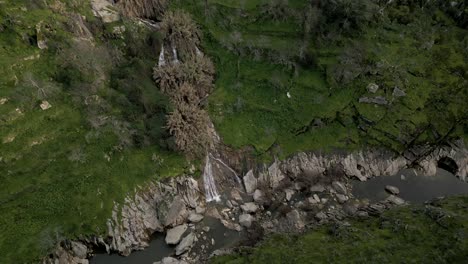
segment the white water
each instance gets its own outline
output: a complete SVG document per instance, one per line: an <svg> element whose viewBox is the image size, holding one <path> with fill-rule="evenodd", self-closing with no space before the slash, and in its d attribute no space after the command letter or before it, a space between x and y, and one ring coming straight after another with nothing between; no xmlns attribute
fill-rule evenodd
<svg viewBox="0 0 468 264"><path fill-rule="evenodd" d="M161 67L166 65L164 53L164 46L162 46L161 51L159 57L159 59L158 66Z"/></svg>
<svg viewBox="0 0 468 264"><path fill-rule="evenodd" d="M242 183L236 172L230 167L225 163L223 161L212 156L211 152L209 155L212 159L213 159L217 161L227 168L228 169L234 174L236 179L239 184L243 184Z"/></svg>
<svg viewBox="0 0 468 264"><path fill-rule="evenodd" d="M221 200L218 192L217 189L213 175L212 165L210 159L211 154L207 155L205 167L204 169L203 176L205 191L206 201L209 202L214 201L218 202Z"/></svg>
<svg viewBox="0 0 468 264"><path fill-rule="evenodd" d="M177 51L175 47L172 47L173 57L173 63L175 64L179 63L178 57L177 55Z"/></svg>

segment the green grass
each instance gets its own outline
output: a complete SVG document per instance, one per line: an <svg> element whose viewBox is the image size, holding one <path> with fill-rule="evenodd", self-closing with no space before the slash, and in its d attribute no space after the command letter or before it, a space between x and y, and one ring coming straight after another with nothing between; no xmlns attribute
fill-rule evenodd
<svg viewBox="0 0 468 264"><path fill-rule="evenodd" d="M313 35L307 40L310 45L303 51L315 62L301 63L298 59L300 46L303 41L301 16L307 6L307 1L289 1L289 13L278 21L264 15L264 1L219 1L209 1L206 10L203 2L179 1L173 4L173 8L181 8L191 13L201 26L205 34L204 49L216 63L217 73L216 89L210 97L210 114L225 143L236 148L253 145L258 156L269 157L273 155L288 156L298 151L313 150L353 149L368 146L383 146L399 152L407 148L409 143L433 143L439 140L430 130L434 129L442 137L454 126L458 128L449 133L448 138L462 137L467 132L461 132L468 116L464 103L468 98L465 87L468 56L463 45L467 31L457 27L441 11L435 16L429 11L415 10L410 23L401 25L393 16L392 9L399 6L388 7L387 17L365 26L360 30L326 39ZM341 64L340 57L348 49L352 55L360 46L363 51L362 58L367 60L364 65L370 73L361 74L348 83L335 83L331 71ZM392 103L388 106L378 106L358 103L358 99L363 96L382 96ZM392 93L395 86L405 90L407 96L402 98L393 98ZM382 88L375 94L367 93L366 86L372 82L376 83ZM295 66L283 64L277 59L285 55ZM321 120L324 126L312 127L314 120ZM273 146L281 151L271 153ZM348 70L358 66L349 65ZM288 91L292 98L286 97ZM327 25L333 30L333 25Z"/></svg>
<svg viewBox="0 0 468 264"><path fill-rule="evenodd" d="M167 102L158 92L151 79L151 68L157 59L157 52L151 53L148 47L136 47L139 58L134 58L126 53L124 48L147 42L139 40L139 36L146 38L148 33L125 21L108 26L106 30L110 31L112 26L125 24L127 29L131 31L133 43L128 39L106 39L107 31L95 36L95 47L103 51L120 48L124 57L119 60L129 62L122 65L94 58L93 64L104 69L111 68L103 74L105 81L93 88L97 74L88 74L78 67L64 74L62 52L70 47L73 36L64 23L72 22L67 15L55 13L30 1L4 1L0 6L0 99L7 98L7 102L0 106L0 182L0 263L28 263L37 262L51 251L60 240L67 238L73 239L88 235L107 233L106 220L110 218L114 202L123 202L124 196L134 194L137 187L151 181L182 174L188 165L182 156L166 150L154 143L160 138L161 124L154 114L153 144L137 144L121 147L120 128L109 125L93 129L89 123L91 107L84 103L85 99L76 94L99 94L104 117L123 122L133 117L135 121L130 124L131 128L138 131L144 130L149 121L143 118L150 110L167 108ZM47 34L49 49L39 50L34 42L36 35L35 26L42 20L52 29ZM91 14L89 4L66 7L67 12L74 10L88 16L87 24L98 23ZM42 100L39 89L54 87L45 99L53 106L43 112L39 106ZM66 76L70 83L60 82L58 76ZM149 110L142 111L142 104ZM138 103L141 96L143 103ZM120 75L113 73L121 71Z"/></svg>
<svg viewBox="0 0 468 264"><path fill-rule="evenodd" d="M256 248L249 250L243 250L240 254L215 258L211 263L224 263L229 264L254 263L465 263L468 256L468 215L467 211L468 203L468 197L455 197L438 202L440 207L425 207L421 205L393 209L385 213L379 218L373 218L365 220L353 220L350 227L326 225L299 236L279 235L274 235L262 242Z"/></svg>

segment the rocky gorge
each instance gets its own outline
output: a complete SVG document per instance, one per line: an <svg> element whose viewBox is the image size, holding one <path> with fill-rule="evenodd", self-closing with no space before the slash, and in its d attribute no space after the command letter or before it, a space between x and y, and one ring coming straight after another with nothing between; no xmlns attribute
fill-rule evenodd
<svg viewBox="0 0 468 264"><path fill-rule="evenodd" d="M268 233L300 233L314 226L330 222L346 225L349 217L366 218L370 216L377 216L388 208L406 204L405 200L398 197L399 189L393 186L385 186L389 196L381 201L371 203L366 199L356 199L352 193L352 180L366 181L374 177L394 175L404 168L412 168L421 175L434 175L438 167L449 170L461 180L466 181L468 166L468 151L461 141L451 145L433 149L428 155L418 156L416 150L410 151L405 155L395 156L388 152L372 150L348 154L334 154L300 153L282 161L277 160L269 165L259 165L244 172L237 163L224 162L215 156L224 156L219 154L210 154L207 158L203 177L188 175L168 179L161 182L152 182L138 190L134 196L127 197L124 204L115 204L112 216L108 221L107 235L86 238L79 241L64 241L51 256L42 263L93 263L92 257L96 248L103 248L109 253L118 253L127 257L132 251L143 250L149 245L153 233L164 234L166 243L175 247L174 255L168 256L158 263L205 263L211 256L230 252L228 248L210 250L210 246L218 242L209 238L210 228L207 219L215 219L228 229L242 234L237 246L245 245L252 246ZM220 196L218 200L207 201L207 194L214 191L205 189L214 187L205 184L207 167L213 175L215 191Z"/></svg>

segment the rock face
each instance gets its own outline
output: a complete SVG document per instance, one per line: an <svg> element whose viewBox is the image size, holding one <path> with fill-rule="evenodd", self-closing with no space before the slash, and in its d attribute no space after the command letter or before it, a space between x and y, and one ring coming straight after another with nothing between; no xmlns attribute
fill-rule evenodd
<svg viewBox="0 0 468 264"><path fill-rule="evenodd" d="M118 252L123 255L127 255L134 250L140 250L148 246L151 235L155 232L163 232L165 227L172 227L184 224L188 214L187 208L196 208L202 200L201 194L196 181L188 177L171 178L168 182L150 183L146 188L139 191L133 198L129 197L125 198L125 204L121 207L117 204L115 204L111 219L107 223L110 240L107 244L110 250Z"/></svg>
<svg viewBox="0 0 468 264"><path fill-rule="evenodd" d="M179 243L182 237L182 236L188 228L189 227L185 224L178 226L168 230L166 236L165 240L166 244L171 245L175 245Z"/></svg>
<svg viewBox="0 0 468 264"><path fill-rule="evenodd" d="M401 192L400 191L397 187L389 185L388 184L385 188L385 190L391 194L396 195L397 195Z"/></svg>
<svg viewBox="0 0 468 264"><path fill-rule="evenodd" d="M118 12L116 10L111 3L106 0L91 0L92 9L94 14L96 17L100 17L104 23L110 23L115 22L120 20L120 16Z"/></svg>
<svg viewBox="0 0 468 264"><path fill-rule="evenodd" d="M243 178L245 188L247 193L252 193L256 190L257 186L257 180L254 175L252 170L250 170Z"/></svg>

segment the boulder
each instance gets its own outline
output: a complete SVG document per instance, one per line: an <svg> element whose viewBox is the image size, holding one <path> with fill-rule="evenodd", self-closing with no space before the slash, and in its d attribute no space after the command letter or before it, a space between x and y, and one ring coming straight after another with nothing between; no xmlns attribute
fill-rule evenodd
<svg viewBox="0 0 468 264"><path fill-rule="evenodd" d="M182 260L179 260L175 258L171 257L166 257L161 260L162 261L155 262L152 264L187 264L187 262Z"/></svg>
<svg viewBox="0 0 468 264"><path fill-rule="evenodd" d="M310 189L311 192L323 192L325 191L325 187L324 186L320 184L317 184L310 187Z"/></svg>
<svg viewBox="0 0 468 264"><path fill-rule="evenodd" d="M199 206L198 205L195 209L195 212L198 214L204 214L206 210L206 208Z"/></svg>
<svg viewBox="0 0 468 264"><path fill-rule="evenodd" d="M327 215L323 212L319 212L315 215L315 219L319 221L321 221L327 219Z"/></svg>
<svg viewBox="0 0 468 264"><path fill-rule="evenodd" d="M242 210L247 213L254 213L258 210L258 206L254 203L252 202L248 202L250 203L246 203L242 205L241 206Z"/></svg>
<svg viewBox="0 0 468 264"><path fill-rule="evenodd" d="M167 226L173 226L178 225L183 223L186 218L188 214L184 201L178 196L174 197L174 201L170 204L169 209L165 218L164 225Z"/></svg>
<svg viewBox="0 0 468 264"><path fill-rule="evenodd" d="M332 182L332 186L337 192L337 193L345 195L347 194L347 190L346 186L342 183L338 181L334 181Z"/></svg>
<svg viewBox="0 0 468 264"><path fill-rule="evenodd" d="M287 213L286 217L291 225L292 226L296 229L300 230L304 228L305 226L305 224L302 217L298 211L299 210L293 210L288 213Z"/></svg>
<svg viewBox="0 0 468 264"><path fill-rule="evenodd" d="M42 101L40 105L40 107L42 110L46 110L51 108L53 106L47 101Z"/></svg>
<svg viewBox="0 0 468 264"><path fill-rule="evenodd" d="M345 203L348 199L349 198L345 195L337 193L336 195L337 201L341 204Z"/></svg>
<svg viewBox="0 0 468 264"><path fill-rule="evenodd" d="M395 87L393 91L392 95L394 98L399 97L404 97L406 96L406 92L405 91L400 89L397 87Z"/></svg>
<svg viewBox="0 0 468 264"><path fill-rule="evenodd" d="M368 92L372 93L376 93L378 91L379 87L377 84L373 83L369 83L367 87Z"/></svg>
<svg viewBox="0 0 468 264"><path fill-rule="evenodd" d="M87 246L79 242L72 241L71 243L71 247L74 255L79 258L84 259L88 258L87 257Z"/></svg>
<svg viewBox="0 0 468 264"><path fill-rule="evenodd" d="M195 241L195 237L194 233L190 233L190 234L183 238L181 242L177 245L176 250L176 254L177 256L182 254L189 250L192 246Z"/></svg>
<svg viewBox="0 0 468 264"><path fill-rule="evenodd" d="M254 191L253 197L254 201L258 203L263 201L264 196L262 191L258 189Z"/></svg>
<svg viewBox="0 0 468 264"><path fill-rule="evenodd" d="M91 0L92 11L96 17L100 17L104 23L110 23L115 22L120 20L120 16L116 9L115 9L111 3L106 0Z"/></svg>
<svg viewBox="0 0 468 264"><path fill-rule="evenodd" d="M189 215L188 220L193 223L197 223L201 221L204 218L203 215L195 213L193 213Z"/></svg>
<svg viewBox="0 0 468 264"><path fill-rule="evenodd" d="M396 186L387 185L385 188L385 190L391 194L396 195L398 195L400 192L399 188L395 187Z"/></svg>
<svg viewBox="0 0 468 264"><path fill-rule="evenodd" d="M286 201L290 201L295 192L294 190L290 189L286 189L285 191L285 195Z"/></svg>
<svg viewBox="0 0 468 264"><path fill-rule="evenodd" d="M166 236L165 240L166 244L171 245L175 245L179 243L182 237L182 236L188 228L187 224L182 224L184 225L177 226L173 228L168 230Z"/></svg>
<svg viewBox="0 0 468 264"><path fill-rule="evenodd" d="M247 193L253 193L257 187L257 180L254 175L252 170L250 170L243 178L244 183L245 187Z"/></svg>
<svg viewBox="0 0 468 264"><path fill-rule="evenodd" d="M253 220L254 222L254 217L252 215L248 214L243 214L239 216L239 224L244 227L249 228L251 227Z"/></svg>
<svg viewBox="0 0 468 264"><path fill-rule="evenodd" d="M385 200L396 205L401 205L405 204L405 201L401 198L394 195L391 195Z"/></svg>

